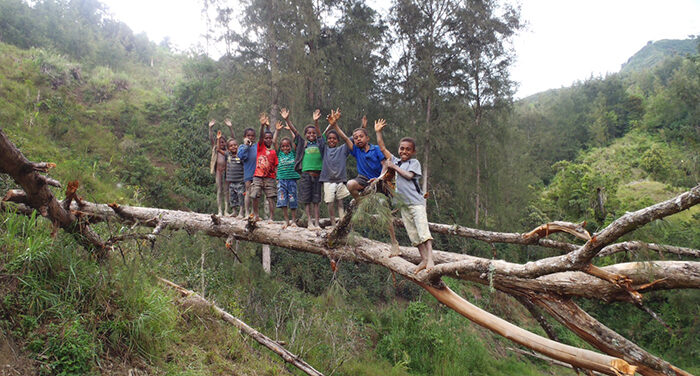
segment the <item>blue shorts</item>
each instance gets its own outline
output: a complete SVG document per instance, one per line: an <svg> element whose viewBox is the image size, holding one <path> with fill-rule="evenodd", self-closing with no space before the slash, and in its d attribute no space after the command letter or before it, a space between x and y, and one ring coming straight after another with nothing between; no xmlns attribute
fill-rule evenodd
<svg viewBox="0 0 700 376"><path fill-rule="evenodd" d="M283 207L287 207L291 209L297 209L298 205L297 192L297 179L284 179L277 181L277 202L276 207L279 208Z"/></svg>

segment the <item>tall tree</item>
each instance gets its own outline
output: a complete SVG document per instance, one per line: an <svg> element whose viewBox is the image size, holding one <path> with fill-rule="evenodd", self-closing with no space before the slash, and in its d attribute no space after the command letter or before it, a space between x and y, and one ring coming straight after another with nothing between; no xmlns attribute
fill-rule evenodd
<svg viewBox="0 0 700 376"><path fill-rule="evenodd" d="M424 154L422 162L423 172L423 191L427 192L430 173L431 133L434 117L436 99L439 89L449 87L455 69L454 62L456 42L452 36L454 26L457 21L454 14L454 9L458 8L459 2L454 0L395 0L391 9L391 20L400 50L400 55L392 74L396 75L399 91L406 102L420 104L426 119L422 140Z"/></svg>
<svg viewBox="0 0 700 376"><path fill-rule="evenodd" d="M482 165L486 162L483 158L483 146L488 129L484 123L486 112L496 109L511 102L514 84L509 75L509 68L515 56L509 40L524 26L521 21L519 8L504 4L497 0L464 0L455 11L454 39L459 52L459 68L455 74L456 84L460 93L470 106L473 123L474 163L476 184L475 189L475 217L474 221L477 225L480 220L479 215L482 210Z"/></svg>

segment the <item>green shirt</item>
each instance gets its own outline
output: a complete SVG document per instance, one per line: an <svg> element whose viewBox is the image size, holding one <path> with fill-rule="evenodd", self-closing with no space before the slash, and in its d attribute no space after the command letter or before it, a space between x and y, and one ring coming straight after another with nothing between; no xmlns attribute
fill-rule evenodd
<svg viewBox="0 0 700 376"><path fill-rule="evenodd" d="M300 175L296 172L294 168L295 154L293 150L288 153L285 153L279 150L278 157L279 162L277 172L277 180L295 180L300 178Z"/></svg>
<svg viewBox="0 0 700 376"><path fill-rule="evenodd" d="M302 171L321 171L322 167L322 156L320 152L318 144L315 142L313 143L309 142L305 150L304 155L302 162Z"/></svg>

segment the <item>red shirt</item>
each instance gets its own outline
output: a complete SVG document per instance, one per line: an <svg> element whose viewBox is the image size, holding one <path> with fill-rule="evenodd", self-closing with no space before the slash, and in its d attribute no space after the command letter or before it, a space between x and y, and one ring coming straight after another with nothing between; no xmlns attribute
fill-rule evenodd
<svg viewBox="0 0 700 376"><path fill-rule="evenodd" d="M254 174L255 177L272 178L276 178L276 173L278 162L276 151L273 149L269 149L265 146L263 142L259 142L257 148L257 153L256 168Z"/></svg>

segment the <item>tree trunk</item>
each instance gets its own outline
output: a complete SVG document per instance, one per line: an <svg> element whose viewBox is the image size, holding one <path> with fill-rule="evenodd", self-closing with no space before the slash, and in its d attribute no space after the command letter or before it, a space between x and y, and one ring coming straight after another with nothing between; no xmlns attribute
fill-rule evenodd
<svg viewBox="0 0 700 376"><path fill-rule="evenodd" d="M266 244L262 246L262 267L264 272L268 274L272 273L271 272L271 255L270 246Z"/></svg>
<svg viewBox="0 0 700 376"><path fill-rule="evenodd" d="M431 117L432 103L431 96L428 96L427 100L426 119L425 139L424 144L424 160L422 166L422 189L423 193L428 193L428 184L430 172L429 164L430 162L430 157L431 145L430 140L431 122L430 124Z"/></svg>

